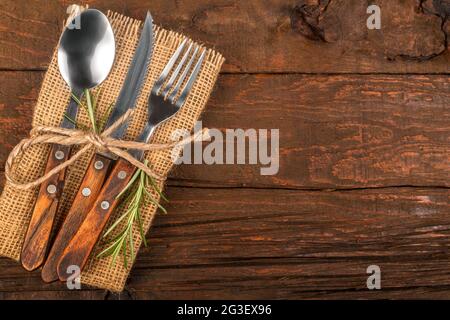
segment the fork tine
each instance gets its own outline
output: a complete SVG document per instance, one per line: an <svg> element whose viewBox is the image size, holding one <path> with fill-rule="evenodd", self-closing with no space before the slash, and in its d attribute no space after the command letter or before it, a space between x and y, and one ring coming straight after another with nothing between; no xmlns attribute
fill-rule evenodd
<svg viewBox="0 0 450 320"><path fill-rule="evenodd" d="M206 51L207 50L203 50L200 57L197 62L191 75L188 81L184 87L181 94L176 103L177 106L180 107L183 105L189 93L192 88L201 69L202 63L205 57Z"/></svg>
<svg viewBox="0 0 450 320"><path fill-rule="evenodd" d="M175 98L179 92L179 90L181 86L185 80L187 76L196 57L199 48L200 47L196 46L191 58L185 68L182 74L179 78L176 84L173 88L172 92L168 98L168 100L172 103L173 103Z"/></svg>
<svg viewBox="0 0 450 320"><path fill-rule="evenodd" d="M171 76L165 87L161 93L162 96L166 96L173 84L181 70L184 65L186 60L189 56L193 44L191 43L185 53L181 60L178 64L175 70L173 71Z"/></svg>
<svg viewBox="0 0 450 320"><path fill-rule="evenodd" d="M157 93L160 89L161 87L164 83L168 75L173 67L175 63L178 59L187 42L186 38L180 45L170 59L161 73L160 77L158 79L155 83L151 91Z"/></svg>

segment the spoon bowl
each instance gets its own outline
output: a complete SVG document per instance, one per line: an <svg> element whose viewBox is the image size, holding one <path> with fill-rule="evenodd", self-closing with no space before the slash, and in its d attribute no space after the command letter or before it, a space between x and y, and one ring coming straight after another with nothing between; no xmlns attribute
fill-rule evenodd
<svg viewBox="0 0 450 320"><path fill-rule="evenodd" d="M58 64L61 75L67 84L74 90L89 89L98 85L106 79L112 67L115 56L115 44L114 35L110 24L106 16L98 10L94 9L88 9L84 11L72 21L71 28L66 28L61 37L58 52ZM75 25L75 19L79 19L79 23Z"/></svg>

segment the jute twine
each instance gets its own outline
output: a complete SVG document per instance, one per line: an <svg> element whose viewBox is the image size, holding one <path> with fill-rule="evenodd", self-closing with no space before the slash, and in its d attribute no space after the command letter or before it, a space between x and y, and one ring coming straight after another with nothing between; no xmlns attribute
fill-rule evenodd
<svg viewBox="0 0 450 320"><path fill-rule="evenodd" d="M154 174L158 174L161 179L156 179L159 189L163 188L169 172L173 166L173 145L172 134L176 130L191 131L205 106L211 93L224 60L222 56L209 48L197 79L182 109L172 118L158 127L148 145L137 145L133 143L143 128L148 118L147 108L148 96L154 83L179 44L187 38L183 35L155 26L152 61L149 67L148 75L136 104L125 136L121 142L108 139L107 132L96 136L89 133L78 131L64 132L58 128L70 98L70 90L59 73L56 49L45 74L34 112L32 124L34 129L29 140L18 146L12 161L8 163L8 176L13 178L6 181L0 200L0 255L19 260L23 240L37 196L37 188L25 189L15 188L18 185L45 179L44 171L50 147L40 142L57 143L74 143L72 160L79 150L89 149L80 153L79 158L71 161L66 168L65 182L55 222L55 231L60 227L73 202L95 149L117 148L122 152L136 147L149 148L144 157L151 166ZM109 76L100 86L101 93L97 98L96 118L104 118L119 94L139 39L142 22L113 12L108 12L107 16L111 24L116 40L116 56L114 65ZM111 238L105 238L98 243L81 275L82 286L88 285L117 292L123 290L135 258L128 255L129 264L126 268L120 259L112 266L110 258L97 259L96 255L107 246ZM157 206L151 203L141 208L142 220L145 231L149 230L157 211ZM116 209L105 227L106 230L127 210L126 202ZM138 226L133 226L134 253L138 253L142 242ZM76 120L80 127L91 125L87 113L81 109ZM148 191L158 200L160 195L150 187ZM177 215L176 210L170 210L169 215Z"/></svg>
<svg viewBox="0 0 450 320"><path fill-rule="evenodd" d="M180 148L192 142L205 141L210 139L207 128L177 142L161 144L154 144L132 141L127 141L111 138L110 134L128 119L134 111L130 109L121 117L109 127L101 134L79 130L47 126L39 126L31 130L30 137L22 140L19 144L14 147L7 160L5 166L5 176L8 182L16 189L25 190L31 189L39 185L52 176L71 165L90 149L95 148L96 152L108 153L124 159L143 171L154 179L161 180L165 178L156 173L150 168L124 150L129 150L133 149L145 151L151 151L171 149L175 147ZM11 170L16 160L29 148L41 144L56 144L68 146L79 145L85 145L78 151L71 158L57 166L42 176L30 182L24 183L18 182L12 177Z"/></svg>

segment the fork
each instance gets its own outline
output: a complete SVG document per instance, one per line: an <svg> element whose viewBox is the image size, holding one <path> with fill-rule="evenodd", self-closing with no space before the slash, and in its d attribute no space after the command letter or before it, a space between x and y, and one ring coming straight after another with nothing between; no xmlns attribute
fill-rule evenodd
<svg viewBox="0 0 450 320"><path fill-rule="evenodd" d="M158 126L172 117L181 109L193 87L202 66L206 51L198 46L191 43L185 51L188 40L184 40L175 51L152 88L148 101L148 121L136 141L141 142L148 142ZM119 159L110 174L92 208L88 213L85 219L65 249L58 264L58 276L61 281L66 281L73 271L73 266L78 266L82 271L95 245L111 214L120 202L117 197L133 176L137 168L124 159ZM141 161L144 156L144 150L129 150L130 155ZM194 60L198 60L193 68ZM180 89L185 82L184 89Z"/></svg>

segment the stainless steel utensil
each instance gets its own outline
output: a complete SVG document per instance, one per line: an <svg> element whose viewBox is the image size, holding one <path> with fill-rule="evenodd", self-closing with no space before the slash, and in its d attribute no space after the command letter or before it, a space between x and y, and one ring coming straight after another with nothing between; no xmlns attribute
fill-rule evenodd
<svg viewBox="0 0 450 320"><path fill-rule="evenodd" d="M73 19L80 19L79 28L66 28L60 40L58 51L58 64L61 75L72 90L74 95L80 98L84 89L89 89L96 86L105 80L109 73L115 57L115 42L113 32L108 20L104 14L94 9L88 9ZM23 267L30 271L39 267L44 261L54 220L58 207L59 200L64 184L65 170L54 175L41 185L30 223L27 231L22 249L21 258ZM45 171L47 172L68 159L71 147L54 144L51 149ZM75 119L78 111L77 102L71 97L65 116L61 123L61 127L71 129L76 125L68 119Z"/></svg>
<svg viewBox="0 0 450 320"><path fill-rule="evenodd" d="M56 266L68 242L79 228L87 213L88 213L97 197L106 178L106 174L114 161L114 156L109 154L96 153L91 160L80 187L67 216L51 248L50 252L42 270L41 275L44 281L49 282L57 280L58 276ZM126 77L113 110L104 128L111 126L115 122L129 109L134 107L141 90L142 85L146 77L152 54L153 40L153 22L150 13L148 12L133 59L128 70ZM125 133L128 123L128 121L112 132L111 136L118 139L122 138Z"/></svg>
<svg viewBox="0 0 450 320"><path fill-rule="evenodd" d="M198 76L205 54L198 46L190 45L175 68L175 64L180 57L187 43L185 40L178 48L171 58L153 87L148 102L148 122L136 141L147 142L150 138L156 127L176 114L184 104ZM87 215L77 232L67 246L58 265L58 273L60 280L65 281L71 275L67 272L69 266L76 265L83 269L107 221L119 202L118 195L130 181L136 168L125 160L119 159L115 165L93 206ZM133 150L129 153L137 159L142 160L143 151ZM183 90L179 88L185 83ZM195 66L191 67L197 59Z"/></svg>

